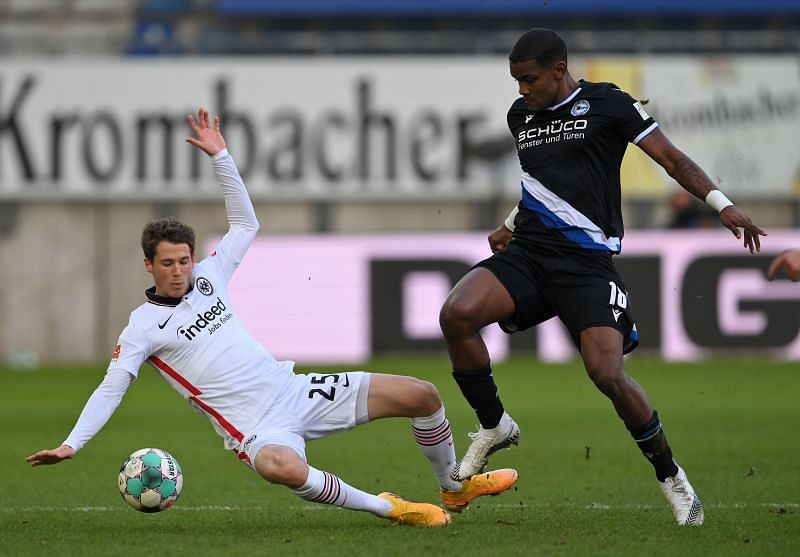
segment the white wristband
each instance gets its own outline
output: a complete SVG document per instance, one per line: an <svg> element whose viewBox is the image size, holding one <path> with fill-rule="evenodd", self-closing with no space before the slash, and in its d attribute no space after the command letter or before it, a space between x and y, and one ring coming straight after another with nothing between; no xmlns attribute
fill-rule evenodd
<svg viewBox="0 0 800 557"><path fill-rule="evenodd" d="M726 197L720 190L715 189L710 192L705 199L705 202L719 212L720 212L726 207L733 205L733 202Z"/></svg>
<svg viewBox="0 0 800 557"><path fill-rule="evenodd" d="M504 223L505 227L509 230L513 232L515 228L515 218L519 210L518 206L515 206L506 219Z"/></svg>

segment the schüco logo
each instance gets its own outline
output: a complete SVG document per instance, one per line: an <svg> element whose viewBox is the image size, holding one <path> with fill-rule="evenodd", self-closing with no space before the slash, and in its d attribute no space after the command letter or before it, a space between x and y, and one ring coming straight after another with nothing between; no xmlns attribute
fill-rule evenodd
<svg viewBox="0 0 800 557"><path fill-rule="evenodd" d="M578 119L574 120L569 120L565 122L558 120L549 123L543 126L537 126L527 130L523 131L518 134L518 141L523 141L549 135L558 134L562 132L572 132L584 130L588 127L588 120L584 119Z"/></svg>
<svg viewBox="0 0 800 557"><path fill-rule="evenodd" d="M203 313L197 313L197 319L188 327L183 325L179 327L175 333L179 336L183 336L189 340L192 340L205 329L211 335L233 316L231 313L223 313L228 309L219 296L216 303Z"/></svg>

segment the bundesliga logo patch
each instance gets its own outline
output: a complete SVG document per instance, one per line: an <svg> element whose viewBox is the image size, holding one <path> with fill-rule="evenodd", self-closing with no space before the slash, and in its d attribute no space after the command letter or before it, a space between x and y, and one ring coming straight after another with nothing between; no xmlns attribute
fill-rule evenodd
<svg viewBox="0 0 800 557"><path fill-rule="evenodd" d="M643 120L648 120L649 116L640 103L640 102L636 101L638 102L634 102L634 107L639 114Z"/></svg>

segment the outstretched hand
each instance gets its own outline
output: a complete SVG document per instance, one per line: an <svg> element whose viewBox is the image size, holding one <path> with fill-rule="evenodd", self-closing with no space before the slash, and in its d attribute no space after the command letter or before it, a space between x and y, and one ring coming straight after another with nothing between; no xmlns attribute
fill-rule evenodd
<svg viewBox="0 0 800 557"><path fill-rule="evenodd" d="M198 118L197 122L192 114L188 115L187 118L189 125L196 137L189 137L185 140L202 150L210 156L215 155L227 147L219 127L219 116L214 116L212 128L209 119L209 112L201 107L198 111Z"/></svg>
<svg viewBox="0 0 800 557"><path fill-rule="evenodd" d="M767 278L772 281L777 275L780 270L791 280L795 282L800 281L800 250L796 249L791 249L784 251L773 260L770 265L767 272Z"/></svg>
<svg viewBox="0 0 800 557"><path fill-rule="evenodd" d="M766 236L768 234L752 223L751 219L734 205L730 205L720 211L720 222L727 228L733 232L737 239L742 239L742 233L739 229L743 229L744 237L743 244L745 248L749 248L750 253L760 252L760 240L759 236Z"/></svg>
<svg viewBox="0 0 800 557"><path fill-rule="evenodd" d="M505 225L502 225L490 233L488 240L492 253L497 253L505 249L508 244L511 240L513 235L512 231L508 229Z"/></svg>
<svg viewBox="0 0 800 557"><path fill-rule="evenodd" d="M42 450L26 458L26 461L30 463L34 467L42 465L47 465L56 464L66 459L71 459L76 453L75 449L67 445L63 445L55 449L49 450Z"/></svg>

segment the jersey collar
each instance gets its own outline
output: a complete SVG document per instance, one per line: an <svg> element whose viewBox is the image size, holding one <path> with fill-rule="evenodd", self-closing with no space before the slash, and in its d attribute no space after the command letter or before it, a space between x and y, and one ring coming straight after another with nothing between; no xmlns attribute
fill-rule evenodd
<svg viewBox="0 0 800 557"><path fill-rule="evenodd" d="M172 297L157 295L155 292L155 285L145 290L145 294L149 302L158 305L175 307L184 299L181 297ZM186 294L187 294L193 290L193 284L190 284Z"/></svg>
<svg viewBox="0 0 800 557"><path fill-rule="evenodd" d="M580 92L583 89L580 86L574 90L570 95L560 102L546 109L551 111L555 110L574 99Z"/></svg>

